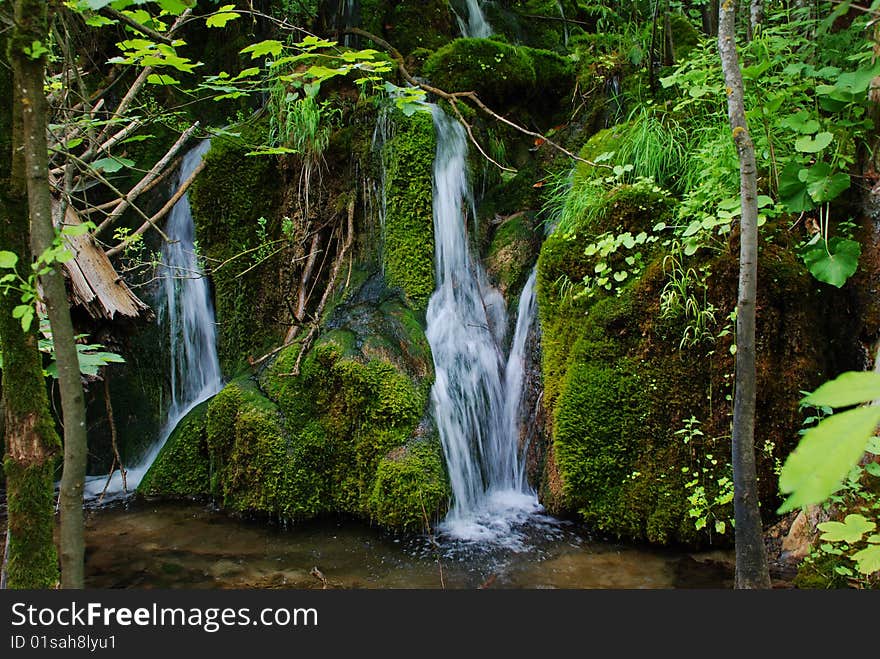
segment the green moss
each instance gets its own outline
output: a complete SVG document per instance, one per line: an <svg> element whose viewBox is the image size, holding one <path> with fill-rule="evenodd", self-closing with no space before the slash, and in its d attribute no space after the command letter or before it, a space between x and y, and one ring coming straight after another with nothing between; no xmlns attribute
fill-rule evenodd
<svg viewBox="0 0 880 659"><path fill-rule="evenodd" d="M648 252L642 274L606 296L569 298L562 281L578 282L593 269L593 261L583 254L588 232L649 230L657 215L670 212L669 199L632 186L621 186L605 193L590 225L567 233L555 232L544 242L539 259L538 296L541 327L545 406L549 413L553 445L545 503L556 512L575 511L591 526L610 535L664 544L681 543L693 545L730 542L730 504L713 506L706 530L696 530L689 500L696 486L703 486L710 501L720 492L719 479L730 477L730 399L734 368L729 333L722 333L728 311L735 307L738 269L734 252L696 256L690 264L709 273L707 296L716 309L715 339L684 349L679 346L686 326L682 316L661 317L660 296L668 279L663 266L664 253ZM822 325L822 307L803 267L788 248L763 243L759 263L760 291L757 437L776 446L774 455L758 451L761 501L768 509L776 506L772 457L783 456L795 441L800 422L797 412L798 389L814 383L824 368L824 355L797 337ZM686 443L679 432L693 416L702 433ZM715 532L714 520L728 523L723 534Z"/></svg>
<svg viewBox="0 0 880 659"><path fill-rule="evenodd" d="M51 512L54 508L53 470L54 464L51 460L36 465L23 465L7 456L3 464L7 480L8 498L8 519L11 538L8 553L9 560L6 566L9 587L15 589L43 589L55 587L59 580L58 560L53 537L54 520Z"/></svg>
<svg viewBox="0 0 880 659"><path fill-rule="evenodd" d="M515 291L521 289L527 279L531 266L534 261L539 243L539 237L535 231L529 218L525 213L519 213L507 219L496 228L485 261L488 273L504 295L507 296L509 291Z"/></svg>
<svg viewBox="0 0 880 659"><path fill-rule="evenodd" d="M304 519L335 511L369 517L378 515L383 525L409 527L412 519L422 516L422 502L406 496L380 501L375 485L382 461L410 443L427 408L433 376L430 353L423 330L411 309L378 276L362 281L361 286L343 298L325 320L327 328L301 360L299 343L282 350L258 383L246 376L235 380L182 421L145 478L141 490L153 494L184 494L211 493L229 510L271 513L289 519ZM425 484L421 496L429 510L440 508L437 465L416 452L420 460L408 462L400 487L412 489L409 478L421 478Z"/></svg>
<svg viewBox="0 0 880 659"><path fill-rule="evenodd" d="M400 288L413 306L423 310L434 289L432 181L435 146L432 117L429 113L419 112L408 118L400 116L396 121L396 134L385 146L387 167L386 176L386 210L383 252L385 274L389 285Z"/></svg>
<svg viewBox="0 0 880 659"><path fill-rule="evenodd" d="M665 21L661 21L658 37L658 43L664 43L663 50L666 57L674 63L683 60L700 42L700 34L687 17L674 13L668 13ZM667 29L671 37L667 40ZM671 40L671 52L670 47Z"/></svg>
<svg viewBox="0 0 880 659"><path fill-rule="evenodd" d="M593 163L597 163L597 158L603 154L616 152L625 133L625 125L621 124L597 132L587 141L581 149L579 155L583 159ZM608 169L580 161L576 163L574 177L574 185L578 186L590 180L607 174Z"/></svg>
<svg viewBox="0 0 880 659"><path fill-rule="evenodd" d="M382 457L379 463L375 481L369 496L368 505L370 513L374 520L383 526L411 531L423 531L444 514L451 493L443 466L439 440L422 440L414 441L404 447L399 447Z"/></svg>
<svg viewBox="0 0 880 659"><path fill-rule="evenodd" d="M179 497L207 495L211 492L210 481L211 465L207 442L206 420L209 403L206 401L192 409L177 425L138 486L138 492L148 495Z"/></svg>
<svg viewBox="0 0 880 659"><path fill-rule="evenodd" d="M457 30L450 11L447 0L419 0L415 2L391 2L391 8L387 15L386 34L389 42L405 55L419 48L435 49L446 43Z"/></svg>
<svg viewBox="0 0 880 659"><path fill-rule="evenodd" d="M460 91L476 91L489 106L503 106L520 102L534 93L536 81L534 64L526 48L513 46L490 39L460 38L439 49L428 58L423 69L424 73L437 86L449 92Z"/></svg>
<svg viewBox="0 0 880 659"><path fill-rule="evenodd" d="M279 233L282 213L276 212L280 191L278 184L280 177L274 158L247 156L251 143L261 143L265 135L265 125L243 129L242 139L223 137L214 139L210 150L205 157L205 168L191 187L190 196L199 244L205 256L215 263L220 263L256 246L259 241L257 220L262 217L268 218L267 232L272 238ZM283 328L278 327L279 292L266 285L265 272L273 263L267 263L243 276L238 276L250 263L245 257L213 273L212 278L215 290L219 356L225 372L239 372L248 355L258 356L275 343Z"/></svg>

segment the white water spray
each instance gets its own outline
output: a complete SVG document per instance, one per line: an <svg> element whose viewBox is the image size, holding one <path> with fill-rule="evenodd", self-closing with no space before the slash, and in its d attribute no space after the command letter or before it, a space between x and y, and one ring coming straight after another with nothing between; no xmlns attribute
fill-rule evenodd
<svg viewBox="0 0 880 659"><path fill-rule="evenodd" d="M492 29L483 12L480 0L466 0L467 12L467 19L457 16L458 24L463 36L474 38L486 38L492 35Z"/></svg>
<svg viewBox="0 0 880 659"><path fill-rule="evenodd" d="M126 471L126 486L129 493L136 488L179 421L194 407L222 389L222 377L216 346L215 316L207 280L196 257L194 226L188 195L183 195L171 210L165 231L171 241L162 245L161 282L157 305L159 325L167 328L170 351L170 403L159 439L138 463ZM207 139L188 152L183 158L178 176L177 186L189 178L211 145ZM107 479L105 475L87 478L86 497L100 497ZM117 470L107 488L107 495L124 493L121 475Z"/></svg>
<svg viewBox="0 0 880 659"><path fill-rule="evenodd" d="M449 472L453 496L452 506L440 530L457 539L502 542L512 537L511 529L541 507L524 482L518 447L519 434L516 415L522 388L522 362L526 336L515 336L512 356L520 373L505 374L506 364L500 349L508 321L503 296L489 284L481 264L471 256L468 242L466 216L474 211L466 170L467 140L463 126L433 106L437 148L434 169L433 197L436 289L428 304L426 334L432 350L436 376L430 397ZM521 304L520 315L533 313L534 304L526 292L526 304ZM517 322L517 334L526 334L531 322L520 318Z"/></svg>

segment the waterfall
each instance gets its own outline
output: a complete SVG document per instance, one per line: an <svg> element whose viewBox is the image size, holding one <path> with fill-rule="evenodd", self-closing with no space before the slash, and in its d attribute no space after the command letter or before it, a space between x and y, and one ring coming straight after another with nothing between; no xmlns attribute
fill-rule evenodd
<svg viewBox="0 0 880 659"><path fill-rule="evenodd" d="M457 15L457 20L463 36L475 38L486 38L492 35L492 29L485 17L482 8L480 0L466 0L467 12L467 21Z"/></svg>
<svg viewBox="0 0 880 659"><path fill-rule="evenodd" d="M504 426L505 436L511 439L507 443L507 449L503 457L505 470L512 475L515 491L525 491L528 487L525 478L525 461L519 458L526 447L519 447L521 424L523 413L521 406L524 390L527 341L536 317L537 306L535 285L537 276L537 266L532 271L522 291L519 299L517 320L505 371L504 389L505 393L504 408Z"/></svg>
<svg viewBox="0 0 880 659"><path fill-rule="evenodd" d="M489 284L481 264L469 252L466 216L475 212L466 170L467 142L464 128L434 105L433 112L437 144L434 168L433 205L436 289L428 304L426 333L435 366L435 383L430 394L434 415L447 464L453 495L452 506L440 530L456 538L467 540L502 540L510 534L512 524L539 509L535 495L523 483L518 447L519 434L515 412L521 392L525 336L514 337L512 357L521 373L509 373L500 347L508 322L503 295ZM521 304L516 334L525 334L531 322L522 318L532 312L534 305L526 292L527 304ZM516 393L508 390L508 380L519 385Z"/></svg>
<svg viewBox="0 0 880 659"><path fill-rule="evenodd" d="M184 194L171 210L165 230L171 241L163 244L161 250L160 281L157 304L158 323L167 331L170 354L170 403L159 439L134 467L127 469L126 485L129 492L136 488L179 421L194 407L222 389L222 377L216 346L215 316L208 283L196 256L194 224L188 197ZM210 147L210 142L205 139L183 157L178 176L177 187L188 179ZM87 478L86 496L99 496L104 489L106 475ZM108 494L122 494L121 473L115 472L107 489Z"/></svg>

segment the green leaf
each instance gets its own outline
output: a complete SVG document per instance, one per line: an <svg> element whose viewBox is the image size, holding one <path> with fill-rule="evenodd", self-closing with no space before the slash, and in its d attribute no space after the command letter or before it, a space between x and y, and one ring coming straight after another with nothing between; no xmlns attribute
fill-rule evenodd
<svg viewBox="0 0 880 659"><path fill-rule="evenodd" d="M147 78L147 83L155 85L176 85L181 83L177 80L171 76L163 74L150 74Z"/></svg>
<svg viewBox="0 0 880 659"><path fill-rule="evenodd" d="M850 182L849 176L842 172L833 173L830 165L824 162L820 162L807 169L798 170L798 178L805 184L810 197L817 203L823 203L834 199L845 190L849 188Z"/></svg>
<svg viewBox="0 0 880 659"><path fill-rule="evenodd" d="M800 176L800 172L806 171L798 162L791 162L783 168L779 180L779 192L780 200L787 212L798 213L814 208L814 204L808 192L806 183Z"/></svg>
<svg viewBox="0 0 880 659"><path fill-rule="evenodd" d="M176 16L180 15L184 11L196 3L192 0L157 0L157 2L162 9Z"/></svg>
<svg viewBox="0 0 880 659"><path fill-rule="evenodd" d="M804 250L801 255L810 272L817 280L840 288L856 270L861 252L861 245L856 241L835 236L830 239L827 243L820 241Z"/></svg>
<svg viewBox="0 0 880 659"><path fill-rule="evenodd" d="M65 225L61 232L64 235L73 237L85 235L92 227L88 224L75 224L73 225Z"/></svg>
<svg viewBox="0 0 880 659"><path fill-rule="evenodd" d="M800 111L780 121L780 125L802 134L812 135L818 132L820 128L819 122L812 118L811 114L806 110L800 110Z"/></svg>
<svg viewBox="0 0 880 659"><path fill-rule="evenodd" d="M235 6L234 3L220 7L217 13L208 16L206 23L207 27L223 28L230 21L234 20L240 17L238 13L233 11Z"/></svg>
<svg viewBox="0 0 880 659"><path fill-rule="evenodd" d="M253 44L241 50L240 53L243 54L250 53L253 60L266 55L271 55L276 58L283 50L283 45L280 41L274 40L265 40L254 44Z"/></svg>
<svg viewBox="0 0 880 659"><path fill-rule="evenodd" d="M131 167L135 165L134 161L125 158L113 157L107 157L94 161L91 165L94 169L102 171L106 173L114 173L120 170L124 167Z"/></svg>
<svg viewBox="0 0 880 659"><path fill-rule="evenodd" d="M833 139L832 133L826 132L821 132L814 137L807 135L798 138L795 143L795 148L798 152L807 153L817 153L827 147L832 143Z"/></svg>
<svg viewBox="0 0 880 659"><path fill-rule="evenodd" d="M871 475L876 477L880 477L880 464L874 462L870 462L865 465L865 470Z"/></svg>
<svg viewBox="0 0 880 659"><path fill-rule="evenodd" d="M872 545L852 555L853 560L856 560L858 571L864 574L869 574L880 571L880 545Z"/></svg>
<svg viewBox="0 0 880 659"><path fill-rule="evenodd" d="M295 154L299 151L285 147L267 147L248 152L244 155L251 156L279 155L290 154Z"/></svg>
<svg viewBox="0 0 880 659"><path fill-rule="evenodd" d="M880 399L880 374L872 371L850 371L842 374L833 380L826 382L802 400L802 404L817 407L847 407Z"/></svg>
<svg viewBox="0 0 880 659"><path fill-rule="evenodd" d="M790 495L779 509L779 513L787 512L796 508L821 502L838 489L850 470L862 456L867 442L880 422L880 407L870 406L857 408L829 416L814 427L806 431L799 444L787 459L780 474L779 485L781 493Z"/></svg>
<svg viewBox="0 0 880 659"><path fill-rule="evenodd" d="M818 524L818 529L823 532L819 539L835 542L845 542L849 544L853 544L860 541L865 533L871 532L876 528L876 524L859 514L849 514L845 518L843 523L839 522L831 521Z"/></svg>
<svg viewBox="0 0 880 659"><path fill-rule="evenodd" d="M18 261L18 257L14 252L4 250L0 252L0 268L5 269L14 269Z"/></svg>

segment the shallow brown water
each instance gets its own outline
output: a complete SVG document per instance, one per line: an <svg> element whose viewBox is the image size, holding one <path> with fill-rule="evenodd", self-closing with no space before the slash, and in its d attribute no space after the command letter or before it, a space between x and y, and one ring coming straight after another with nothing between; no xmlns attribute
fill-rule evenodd
<svg viewBox="0 0 880 659"><path fill-rule="evenodd" d="M427 538L396 537L352 520L322 520L285 529L262 522L235 519L200 504L136 501L87 512L86 586L92 588L321 588L325 586L343 588L605 588L728 588L733 584L730 552L694 554L657 550L589 540L561 522L548 520L523 530L519 548L485 548L442 542L433 545Z"/></svg>

